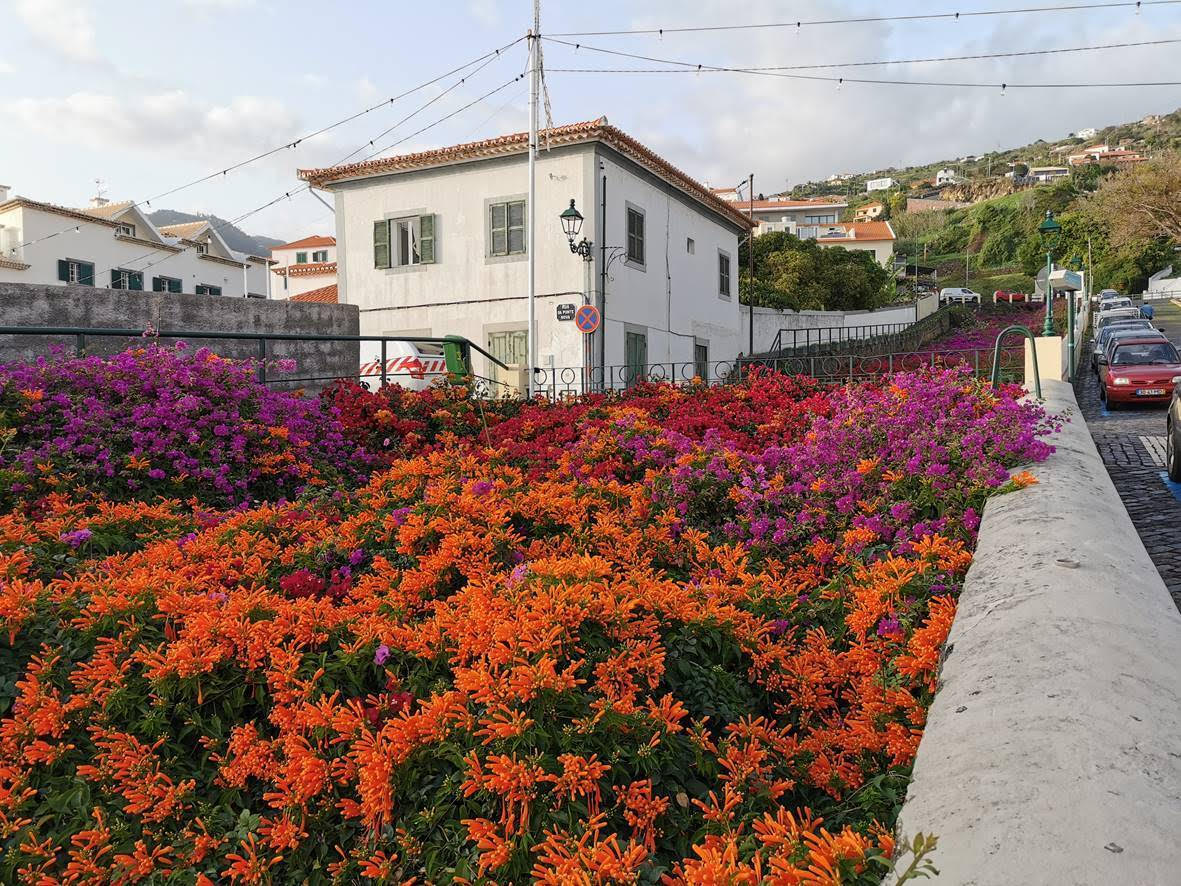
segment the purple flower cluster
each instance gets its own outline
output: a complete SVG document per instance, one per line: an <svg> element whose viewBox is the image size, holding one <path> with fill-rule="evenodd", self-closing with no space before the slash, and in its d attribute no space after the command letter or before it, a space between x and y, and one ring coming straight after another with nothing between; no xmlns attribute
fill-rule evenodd
<svg viewBox="0 0 1181 886"><path fill-rule="evenodd" d="M366 457L345 441L337 417L317 399L272 390L256 382L249 365L219 358L204 348L193 351L148 345L111 356L95 356L0 366L0 409L15 415L18 434L0 458L0 467L16 471L31 491L45 491L67 473L78 483L116 498L191 497L222 505L293 494L317 476L353 475L366 466Z"/></svg>

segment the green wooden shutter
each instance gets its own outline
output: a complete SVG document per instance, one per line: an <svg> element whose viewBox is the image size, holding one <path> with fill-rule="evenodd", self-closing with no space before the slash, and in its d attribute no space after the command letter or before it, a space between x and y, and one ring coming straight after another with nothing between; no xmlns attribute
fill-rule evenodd
<svg viewBox="0 0 1181 886"><path fill-rule="evenodd" d="M83 285L95 286L95 265L92 263L79 262L79 283Z"/></svg>
<svg viewBox="0 0 1181 886"><path fill-rule="evenodd" d="M69 262L65 260L58 260L58 278L60 281L69 282Z"/></svg>
<svg viewBox="0 0 1181 886"><path fill-rule="evenodd" d="M160 292L164 291L164 287L162 278L158 276L154 276L152 279L152 292Z"/></svg>
<svg viewBox="0 0 1181 886"><path fill-rule="evenodd" d="M171 279L167 281L167 290L172 293L182 293L182 281L178 279Z"/></svg>
<svg viewBox="0 0 1181 886"><path fill-rule="evenodd" d="M143 276L142 272L134 272L129 275L129 289L133 291L143 291Z"/></svg>
<svg viewBox="0 0 1181 886"><path fill-rule="evenodd" d="M391 267L390 252L389 224L387 220L374 221L373 229L374 266L378 269L387 269Z"/></svg>
<svg viewBox="0 0 1181 886"><path fill-rule="evenodd" d="M436 259L435 216L433 214L419 216L419 241L420 263L434 263Z"/></svg>

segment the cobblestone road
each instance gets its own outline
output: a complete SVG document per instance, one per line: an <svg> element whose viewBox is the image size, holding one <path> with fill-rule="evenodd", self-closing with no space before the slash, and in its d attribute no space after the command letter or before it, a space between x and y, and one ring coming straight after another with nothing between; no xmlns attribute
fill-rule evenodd
<svg viewBox="0 0 1181 886"><path fill-rule="evenodd" d="M1099 381L1089 368L1090 345L1086 345L1082 370L1074 383L1079 404L1101 457L1148 551L1175 602L1181 607L1181 487L1168 482L1164 466L1165 408L1130 407L1110 412L1104 409L1099 397ZM1171 304L1157 302L1155 321L1175 344L1181 345L1181 308Z"/></svg>

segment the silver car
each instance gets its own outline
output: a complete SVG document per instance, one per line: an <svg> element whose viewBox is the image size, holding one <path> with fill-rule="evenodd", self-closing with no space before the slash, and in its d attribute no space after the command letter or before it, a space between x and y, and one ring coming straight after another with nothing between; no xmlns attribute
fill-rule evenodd
<svg viewBox="0 0 1181 886"><path fill-rule="evenodd" d="M1096 335L1091 357L1092 370L1098 373L1099 358L1105 351L1107 343L1113 333L1125 331L1135 331L1140 332L1154 329L1150 320L1130 318L1107 324Z"/></svg>

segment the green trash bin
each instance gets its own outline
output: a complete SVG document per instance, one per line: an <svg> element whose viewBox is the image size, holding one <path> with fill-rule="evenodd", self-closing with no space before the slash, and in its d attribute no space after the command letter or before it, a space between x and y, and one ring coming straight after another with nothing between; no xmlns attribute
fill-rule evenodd
<svg viewBox="0 0 1181 886"><path fill-rule="evenodd" d="M446 368L449 376L454 380L458 378L467 379L471 374L471 361L470 344L465 338L458 336L444 336L443 348Z"/></svg>

